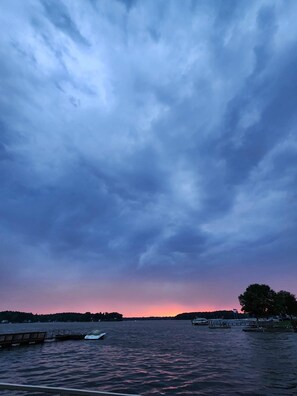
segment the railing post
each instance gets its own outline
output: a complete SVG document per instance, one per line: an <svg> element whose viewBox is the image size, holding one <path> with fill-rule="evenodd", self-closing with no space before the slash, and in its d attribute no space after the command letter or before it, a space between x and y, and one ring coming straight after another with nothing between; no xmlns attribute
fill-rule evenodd
<svg viewBox="0 0 297 396"><path fill-rule="evenodd" d="M102 391L94 391L68 388L52 387L47 386L29 385L18 384L4 383L0 383L0 389L5 390L12 390L10 391L16 390L30 392L40 392L53 394L63 396L71 396L75 395L82 396L93 396L97 395L106 396L138 396L140 395L135 395Z"/></svg>

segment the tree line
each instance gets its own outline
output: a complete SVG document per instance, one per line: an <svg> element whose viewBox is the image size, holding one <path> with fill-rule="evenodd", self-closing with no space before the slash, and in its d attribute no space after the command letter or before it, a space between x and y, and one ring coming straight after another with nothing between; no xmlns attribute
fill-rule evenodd
<svg viewBox="0 0 297 396"><path fill-rule="evenodd" d="M182 313L175 316L174 319L181 320L192 320L196 318L197 317L201 317L207 319L228 319L241 318L245 318L249 315L241 313L239 313L235 312L231 310L217 310L219 311L214 311L210 312L206 311L198 312L194 312Z"/></svg>
<svg viewBox="0 0 297 396"><path fill-rule="evenodd" d="M0 322L5 321L13 323L36 322L87 322L110 321L119 321L123 320L123 315L119 313L115 312L109 313L90 313L92 312L80 313L71 312L48 314L37 314L15 311L2 311L0 314Z"/></svg>
<svg viewBox="0 0 297 396"><path fill-rule="evenodd" d="M297 301L295 295L287 291L282 290L277 293L266 284L250 284L242 295L238 296L242 311L257 318L273 316L290 317L297 315Z"/></svg>

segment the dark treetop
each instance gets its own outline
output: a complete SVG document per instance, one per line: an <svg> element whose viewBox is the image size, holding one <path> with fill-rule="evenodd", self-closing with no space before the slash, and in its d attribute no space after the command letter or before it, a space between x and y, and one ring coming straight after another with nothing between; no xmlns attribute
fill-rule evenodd
<svg viewBox="0 0 297 396"><path fill-rule="evenodd" d="M0 313L0 321L6 321L14 323L29 322L79 322L104 321L121 321L123 317L122 314L116 312L108 313L92 313L88 312L84 313L78 313L72 312L49 314L37 314L15 311L4 311Z"/></svg>
<svg viewBox="0 0 297 396"><path fill-rule="evenodd" d="M295 295L289 292L283 290L276 292L270 288L270 286L263 284L250 284L247 288L244 293L239 296L239 301L241 306L242 306L241 310L253 316L258 317L266 317L272 315L287 316L297 315L297 303Z"/></svg>

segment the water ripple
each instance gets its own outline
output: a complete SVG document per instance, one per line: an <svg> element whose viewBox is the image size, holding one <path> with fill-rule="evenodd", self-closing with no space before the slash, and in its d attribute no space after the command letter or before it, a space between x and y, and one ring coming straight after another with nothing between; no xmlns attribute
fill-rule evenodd
<svg viewBox="0 0 297 396"><path fill-rule="evenodd" d="M250 334L242 332L240 328L235 328L230 331L211 331L207 328L192 327L189 321L146 321L140 322L105 323L95 324L85 323L6 325L0 325L0 332L66 329L68 330L86 332L99 327L109 334L104 341L97 342L73 341L54 343L28 347L13 348L0 351L0 381L57 386L75 387L93 390L104 390L118 392L137 393L145 395L297 395L297 334ZM3 392L3 396L14 396L12 392L7 393Z"/></svg>

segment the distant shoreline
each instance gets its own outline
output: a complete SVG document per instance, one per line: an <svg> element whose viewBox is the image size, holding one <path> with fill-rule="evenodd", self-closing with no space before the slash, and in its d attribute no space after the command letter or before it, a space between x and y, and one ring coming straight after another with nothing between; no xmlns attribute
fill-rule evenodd
<svg viewBox="0 0 297 396"><path fill-rule="evenodd" d="M44 323L51 322L82 322L121 321L123 320L123 315L117 312L94 313L88 312L84 313L68 312L49 314L35 314L26 312L14 311L2 311L0 314L0 323L35 323L40 322Z"/></svg>
<svg viewBox="0 0 297 396"><path fill-rule="evenodd" d="M107 322L131 321L152 320L192 320L197 317L202 317L208 319L214 319L219 318L224 319L245 318L249 316L246 314L238 313L231 310L221 310L217 311L191 312L185 313L181 313L175 316L154 316L132 317L123 317L123 315L117 312L106 313L94 313L88 312L84 313L68 312L49 314L35 314L26 312L14 311L4 311L0 312L0 324L11 323L35 323L39 322L43 323L56 322Z"/></svg>

